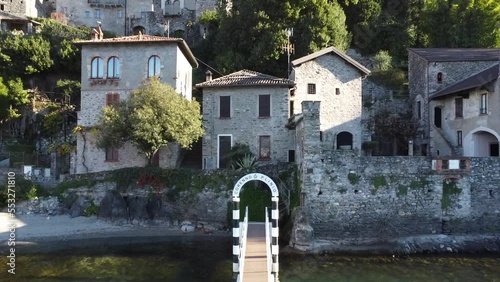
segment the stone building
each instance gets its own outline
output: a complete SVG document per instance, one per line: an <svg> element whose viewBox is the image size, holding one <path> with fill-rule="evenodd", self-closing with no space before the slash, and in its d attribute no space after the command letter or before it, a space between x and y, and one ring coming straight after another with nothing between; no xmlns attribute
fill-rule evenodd
<svg viewBox="0 0 500 282"><path fill-rule="evenodd" d="M47 17L45 1L35 0L14 1L8 0L0 0L0 31L4 32L7 31L17 30L22 31L25 33L29 33L33 32L33 26L40 24L35 21L29 18L43 17Z"/></svg>
<svg viewBox="0 0 500 282"><path fill-rule="evenodd" d="M361 149L363 131L361 122L362 112L362 80L371 73L368 69L350 57L333 47L330 47L292 61L292 71L290 77L296 84L296 89L291 92L289 104L291 115L301 114L303 101L320 101L321 106L320 113L320 127L319 138L322 142L322 146L328 149Z"/></svg>
<svg viewBox="0 0 500 282"><path fill-rule="evenodd" d="M95 124L103 106L113 104L127 98L131 92L138 87L141 82L149 77L158 76L162 82L170 85L179 93L190 101L192 97L192 68L197 66L197 62L190 49L183 39L141 35L105 39L99 38L99 33L95 39L75 42L82 47L81 110L78 114L78 126L84 129L77 136L77 152L72 164L72 173L83 173L117 169L125 167L142 166L146 165L146 159L133 145L127 144L121 148L98 149L95 144L95 137L90 130ZM155 157L153 163L162 167L170 167L176 165L178 152L177 148L162 148Z"/></svg>
<svg viewBox="0 0 500 282"><path fill-rule="evenodd" d="M111 31L118 35L124 35L137 34L140 30L143 34L158 35L166 35L178 37L185 36L190 31L194 23L199 17L203 11L214 9L219 0L112 0L53 0L55 2L55 12L65 16L70 24L86 26L92 27L97 26L97 21L101 22L104 29Z"/></svg>
<svg viewBox="0 0 500 282"><path fill-rule="evenodd" d="M288 104L289 89L294 86L294 82L287 79L279 78L248 70L243 70L212 80L209 72L206 81L195 86L203 90L203 121L205 132L203 139L203 169L225 168L228 164L227 154L233 145L239 143L248 145L261 164L293 161L295 157L294 133L285 127L289 117Z"/></svg>
<svg viewBox="0 0 500 282"><path fill-rule="evenodd" d="M443 156L449 155L468 156L483 156L498 155L498 145L500 125L500 105L498 85L498 62L500 58L500 49L438 48L429 48L425 49L409 49L409 63L408 70L410 96L414 105L413 113L415 118L419 120L419 133L416 140L417 151L424 155Z"/></svg>

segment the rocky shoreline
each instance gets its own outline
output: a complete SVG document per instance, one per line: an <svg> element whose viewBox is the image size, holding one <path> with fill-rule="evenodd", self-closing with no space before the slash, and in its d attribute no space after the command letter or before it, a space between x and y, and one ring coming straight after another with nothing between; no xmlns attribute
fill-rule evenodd
<svg viewBox="0 0 500 282"><path fill-rule="evenodd" d="M321 254L371 255L385 255L404 256L420 254L500 254L500 235L466 235L460 236L456 235L452 236L439 234L441 235L421 235L390 239L382 242L359 244L349 244L340 240L336 241L328 240L314 240L309 246L290 246L284 252L295 252Z"/></svg>

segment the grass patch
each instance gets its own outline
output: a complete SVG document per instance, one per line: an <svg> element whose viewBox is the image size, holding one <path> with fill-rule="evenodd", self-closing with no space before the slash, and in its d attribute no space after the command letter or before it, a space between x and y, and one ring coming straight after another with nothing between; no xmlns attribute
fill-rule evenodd
<svg viewBox="0 0 500 282"><path fill-rule="evenodd" d="M442 206L442 210L448 210L451 206L453 204L452 197L461 193L462 189L460 189L457 185L456 181L452 180L444 180L443 183L443 193L441 201Z"/></svg>
<svg viewBox="0 0 500 282"><path fill-rule="evenodd" d="M374 187L371 191L372 195L375 195L379 188L383 186L387 186L387 182L385 177L383 176L376 176L372 178L372 183Z"/></svg>
<svg viewBox="0 0 500 282"><path fill-rule="evenodd" d="M397 196L406 196L408 192L408 187L402 185L398 185L396 193Z"/></svg>
<svg viewBox="0 0 500 282"><path fill-rule="evenodd" d="M55 196L59 196L61 195L69 189L73 188L86 187L91 187L97 184L97 180L88 178L81 178L83 179L78 179L66 181L59 183L55 188L53 194Z"/></svg>
<svg viewBox="0 0 500 282"><path fill-rule="evenodd" d="M93 215L97 215L99 212L100 207L96 205L92 200L90 206L83 211L83 216L88 217L89 217Z"/></svg>
<svg viewBox="0 0 500 282"><path fill-rule="evenodd" d="M271 208L272 204L271 199L271 192L263 182L261 185L256 185L256 181L252 181L245 184L242 188L240 195L240 220L243 220L245 215L245 207L248 206L249 221L265 222L265 207Z"/></svg>
<svg viewBox="0 0 500 282"><path fill-rule="evenodd" d="M352 172L349 172L348 176L347 177L351 185L356 185L360 180L360 176Z"/></svg>
<svg viewBox="0 0 500 282"><path fill-rule="evenodd" d="M410 189L414 190L426 188L425 187L430 184L430 182L426 179L422 177L417 181L413 179L410 184Z"/></svg>

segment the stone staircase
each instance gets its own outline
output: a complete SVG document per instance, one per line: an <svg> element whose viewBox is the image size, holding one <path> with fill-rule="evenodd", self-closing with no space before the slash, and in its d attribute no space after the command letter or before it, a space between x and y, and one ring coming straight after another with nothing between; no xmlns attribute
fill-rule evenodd
<svg viewBox="0 0 500 282"><path fill-rule="evenodd" d="M462 154L462 152L461 147L456 146L451 140L444 132L441 128L439 128L434 125L432 125L433 129L445 142L451 150L452 154L452 156L461 156Z"/></svg>

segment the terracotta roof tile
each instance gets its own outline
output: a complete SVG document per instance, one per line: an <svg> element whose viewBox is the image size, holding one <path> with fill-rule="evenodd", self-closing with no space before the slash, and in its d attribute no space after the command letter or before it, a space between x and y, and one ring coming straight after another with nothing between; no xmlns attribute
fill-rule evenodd
<svg viewBox="0 0 500 282"><path fill-rule="evenodd" d="M240 70L242 71L235 72L225 76L208 81L202 83L196 84L196 88L228 87L247 86L259 86L263 85L274 86L286 86L291 87L295 85L295 82L289 79L279 78L272 76L249 70Z"/></svg>
<svg viewBox="0 0 500 282"><path fill-rule="evenodd" d="M100 39L82 40L74 41L74 44L81 45L115 44L122 43L134 43L169 42L177 43L177 44L190 63L194 68L198 67L197 61L195 57L192 53L189 47L186 43L182 38L165 37L142 34L144 35L121 36L123 37L109 38Z"/></svg>

